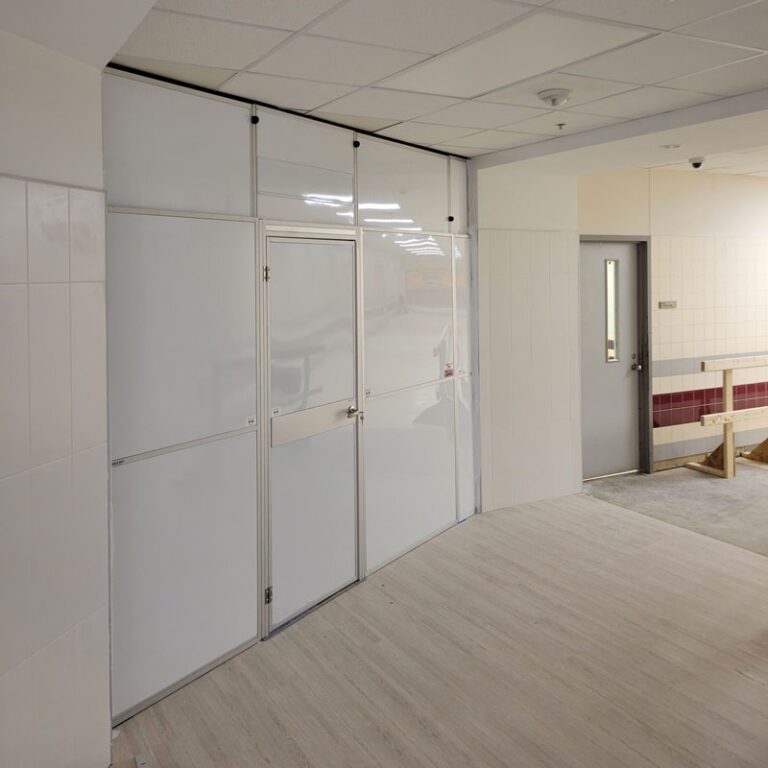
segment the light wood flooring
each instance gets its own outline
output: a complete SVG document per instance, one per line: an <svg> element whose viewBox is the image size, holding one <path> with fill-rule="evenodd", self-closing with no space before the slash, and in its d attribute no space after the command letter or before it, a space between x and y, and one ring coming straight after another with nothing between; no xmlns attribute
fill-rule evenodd
<svg viewBox="0 0 768 768"><path fill-rule="evenodd" d="M114 768L134 768L134 756L147 757L151 768L480 768L766 768L768 764L768 558L586 496L575 496L477 516L415 550L265 643L261 643L125 723L114 743Z"/></svg>

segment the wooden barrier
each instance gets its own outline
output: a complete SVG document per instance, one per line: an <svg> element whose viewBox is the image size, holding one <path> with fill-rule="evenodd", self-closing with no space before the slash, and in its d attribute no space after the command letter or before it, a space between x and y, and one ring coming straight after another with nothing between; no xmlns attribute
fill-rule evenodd
<svg viewBox="0 0 768 768"><path fill-rule="evenodd" d="M725 358L702 361L701 366L702 372L714 372L721 371L723 376L723 412L705 415L700 418L701 427L723 425L723 443L702 462L691 462L685 465L692 469L728 479L736 476L735 425L760 417L768 416L768 407L734 410L733 391L733 370L768 366L768 356L750 356L735 358ZM745 458L768 464L768 439L749 454L745 454Z"/></svg>

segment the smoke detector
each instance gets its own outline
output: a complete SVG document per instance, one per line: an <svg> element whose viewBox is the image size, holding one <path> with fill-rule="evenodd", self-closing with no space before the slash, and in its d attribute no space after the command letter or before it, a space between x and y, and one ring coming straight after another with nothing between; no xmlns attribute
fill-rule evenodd
<svg viewBox="0 0 768 768"><path fill-rule="evenodd" d="M568 101L571 95L571 90L564 88L553 88L538 92L539 99L551 107L558 107Z"/></svg>

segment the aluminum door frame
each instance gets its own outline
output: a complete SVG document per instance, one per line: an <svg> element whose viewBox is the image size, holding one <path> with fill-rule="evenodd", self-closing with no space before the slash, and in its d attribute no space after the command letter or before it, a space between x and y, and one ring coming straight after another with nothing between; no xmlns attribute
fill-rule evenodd
<svg viewBox="0 0 768 768"><path fill-rule="evenodd" d="M259 220L257 267L257 308L259 375L259 415L261 425L259 447L259 491L257 516L260 541L260 590L259 623L261 639L265 639L285 625L321 604L324 599L277 627L272 626L271 604L267 596L272 585L271 489L270 484L271 416L271 350L270 345L269 240L310 241L339 241L353 243L355 251L355 355L356 377L354 392L360 415L356 418L355 433L356 446L355 493L356 515L356 579L352 584L364 580L366 575L364 461L362 417L364 400L363 319L363 269L360 231L357 227L303 226L289 223Z"/></svg>
<svg viewBox="0 0 768 768"><path fill-rule="evenodd" d="M647 236L591 235L581 235L579 245L591 243L627 243L636 245L637 287L637 322L639 361L643 367L638 376L639 420L638 424L639 442L639 471L649 475L654 472L653 450L652 356L651 295L651 238ZM579 298L581 294L580 287L581 279L581 258L579 253ZM581 371L579 381L583 384ZM578 345L581 347L581 337Z"/></svg>

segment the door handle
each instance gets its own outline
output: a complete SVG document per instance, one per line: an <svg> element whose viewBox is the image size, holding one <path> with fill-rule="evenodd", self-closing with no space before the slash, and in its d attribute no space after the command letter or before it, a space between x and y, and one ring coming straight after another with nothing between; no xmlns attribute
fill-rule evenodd
<svg viewBox="0 0 768 768"><path fill-rule="evenodd" d="M347 418L353 418L361 412L353 405L349 405L346 411Z"/></svg>
<svg viewBox="0 0 768 768"><path fill-rule="evenodd" d="M643 369L643 365L640 363L633 363L631 367L633 371L641 372Z"/></svg>

